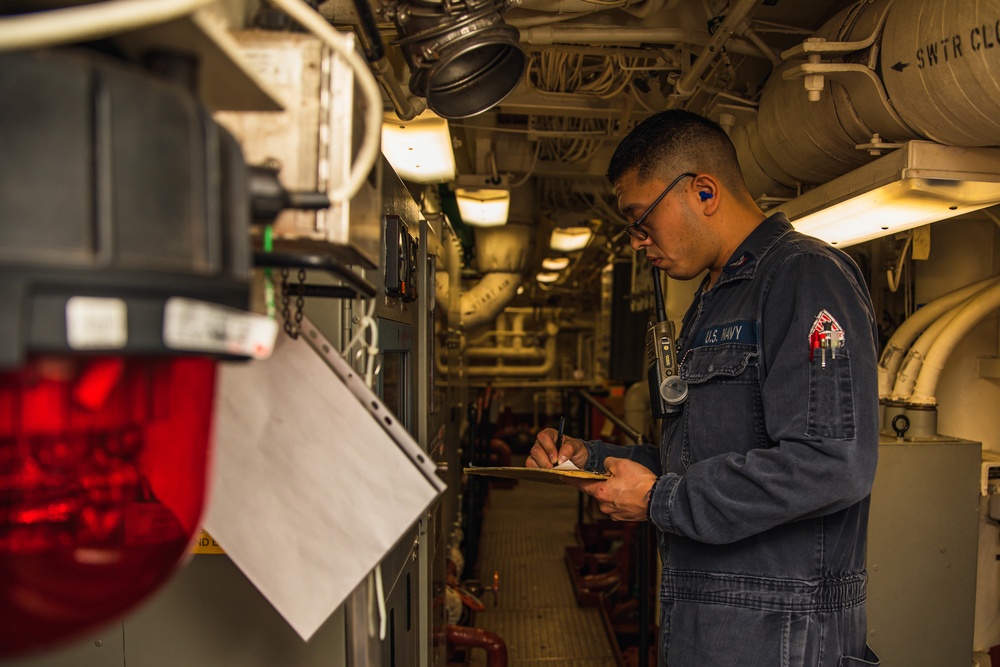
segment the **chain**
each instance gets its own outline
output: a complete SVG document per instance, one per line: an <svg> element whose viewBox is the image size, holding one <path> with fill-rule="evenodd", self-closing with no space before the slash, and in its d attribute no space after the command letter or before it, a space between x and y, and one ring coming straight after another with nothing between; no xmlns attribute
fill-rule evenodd
<svg viewBox="0 0 1000 667"><path fill-rule="evenodd" d="M291 306L290 291L288 283L289 272L288 268L281 268L281 295L283 326L284 332L293 339L297 339L301 332L301 323L303 318L304 302L304 289L306 277L306 270L300 268L297 275L298 283L296 287L295 312L294 317L291 312Z"/></svg>
<svg viewBox="0 0 1000 667"><path fill-rule="evenodd" d="M306 278L306 272L304 268L300 268L297 275L298 280L297 291L297 297L295 302L296 310L294 317L294 331L293 338L297 338L301 330L301 323L303 318L304 300L304 290Z"/></svg>

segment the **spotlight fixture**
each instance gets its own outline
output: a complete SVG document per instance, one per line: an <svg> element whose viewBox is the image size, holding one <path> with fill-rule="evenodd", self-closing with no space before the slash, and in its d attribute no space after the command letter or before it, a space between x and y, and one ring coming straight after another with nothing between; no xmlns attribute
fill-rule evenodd
<svg viewBox="0 0 1000 667"><path fill-rule="evenodd" d="M471 226L488 227L504 225L507 221L510 203L510 191L506 176L469 175L459 177L455 183L455 193L458 209L463 222Z"/></svg>
<svg viewBox="0 0 1000 667"><path fill-rule="evenodd" d="M559 279L560 275L559 273L551 272L541 272L536 275L536 279L538 283L548 284L556 282Z"/></svg>
<svg viewBox="0 0 1000 667"><path fill-rule="evenodd" d="M447 182L455 178L456 168L453 149L447 121L428 109L411 121L401 121L390 113L385 116L382 129L382 152L400 178L404 180L422 184Z"/></svg>
<svg viewBox="0 0 1000 667"><path fill-rule="evenodd" d="M550 240L550 249L561 252L573 252L581 250L587 246L593 234L590 228L585 226L576 226L572 227L557 227L553 229Z"/></svg>
<svg viewBox="0 0 1000 667"><path fill-rule="evenodd" d="M553 258L545 258L542 262L542 268L547 271L560 271L568 267L570 261L568 257L555 257Z"/></svg>
<svg viewBox="0 0 1000 667"><path fill-rule="evenodd" d="M382 12L395 24L399 38L397 42L412 72L409 87L415 95L426 98L428 107L443 118L454 119L473 116L491 108L509 95L524 76L527 59L519 44L519 31L502 20L501 12L513 3L509 0L461 0L457 2L435 2L424 0L400 1L392 0L384 5Z"/></svg>

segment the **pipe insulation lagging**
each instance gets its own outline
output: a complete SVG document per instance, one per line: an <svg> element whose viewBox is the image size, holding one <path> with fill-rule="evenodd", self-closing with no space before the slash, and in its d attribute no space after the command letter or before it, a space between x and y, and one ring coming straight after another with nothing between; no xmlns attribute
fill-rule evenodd
<svg viewBox="0 0 1000 667"><path fill-rule="evenodd" d="M464 329L469 330L492 323L504 308L513 298L521 282L521 273L508 273L497 272L485 274L474 286L461 294L461 325Z"/></svg>
<svg viewBox="0 0 1000 667"><path fill-rule="evenodd" d="M940 375L950 355L961 340L968 332L1000 306L1000 283L995 283L965 304L944 328L929 351L916 381L915 387L908 403L916 405L936 405L936 390Z"/></svg>
<svg viewBox="0 0 1000 667"><path fill-rule="evenodd" d="M536 231L533 226L510 223L501 226L476 228L475 233L476 265L479 271L483 273L497 272L520 273L524 272L532 258L533 239Z"/></svg>
<svg viewBox="0 0 1000 667"><path fill-rule="evenodd" d="M990 146L1000 144L1000 0L896 0L887 18L881 43L880 62L881 76L891 102L903 120L923 136L939 143L966 146Z"/></svg>
<svg viewBox="0 0 1000 667"><path fill-rule="evenodd" d="M771 170L777 180L787 186L792 186L797 181L812 184L827 182L864 164L872 159L866 152L857 150L855 146L869 141L872 131L862 122L843 87L836 82L828 80L824 91L819 100L810 102L803 88L801 79L784 80L781 74L782 70L797 65L793 63L773 73L762 91L756 126L760 141L751 136L750 141L756 159L765 164L772 160L780 169L779 173ZM790 182L784 174L794 179Z"/></svg>
<svg viewBox="0 0 1000 667"><path fill-rule="evenodd" d="M923 306L903 322L890 337L880 357L878 365L879 398L888 398L891 394L896 377L905 356L913 343L924 330L945 313L996 282L1000 281L1000 277L990 277L952 291L934 299Z"/></svg>
<svg viewBox="0 0 1000 667"><path fill-rule="evenodd" d="M869 143L874 132L861 116L846 89L832 77L825 77L823 90L818 100L811 101L804 88L802 78L783 79L783 71L800 65L801 61L793 61L772 73L762 90L758 116L747 128L750 159L745 148L740 156L741 162L756 162L770 178L784 186L794 188L800 183L813 184L823 183L850 171L872 160L873 156L856 148L860 144ZM831 42L865 40L875 33L883 16L889 11L891 0L877 0L857 4L842 10L828 21L813 36ZM885 137L886 141L916 138L908 137Z"/></svg>

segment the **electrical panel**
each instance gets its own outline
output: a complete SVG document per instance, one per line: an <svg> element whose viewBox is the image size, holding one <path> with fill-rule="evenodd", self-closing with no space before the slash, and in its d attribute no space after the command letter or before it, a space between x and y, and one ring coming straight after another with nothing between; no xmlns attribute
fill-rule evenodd
<svg viewBox="0 0 1000 667"><path fill-rule="evenodd" d="M407 225L398 215L386 215L385 220L385 246L386 250L385 265L386 294L400 298L404 301L414 301L417 297L416 287L417 267L417 241L410 236Z"/></svg>

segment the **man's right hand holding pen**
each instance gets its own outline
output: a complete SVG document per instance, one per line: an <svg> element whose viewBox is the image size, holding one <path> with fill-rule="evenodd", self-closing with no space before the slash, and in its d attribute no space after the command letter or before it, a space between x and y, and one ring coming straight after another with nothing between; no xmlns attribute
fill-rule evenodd
<svg viewBox="0 0 1000 667"><path fill-rule="evenodd" d="M561 464L568 460L572 461L578 468L583 469L587 461L589 454L583 441L567 436L563 437L561 446L557 445L560 435L557 429L545 428L537 434L535 442L525 463L526 467L551 468Z"/></svg>
<svg viewBox="0 0 1000 667"><path fill-rule="evenodd" d="M616 521L646 521L650 490L657 479L655 474L643 465L624 458L606 457L604 463L605 470L611 475L607 480L588 480L565 478L564 481L596 499L600 510ZM559 437L557 429L547 428L538 433L525 463L526 467L552 468L570 459L578 468L584 469L590 454L583 441L564 435L561 447L555 447Z"/></svg>

